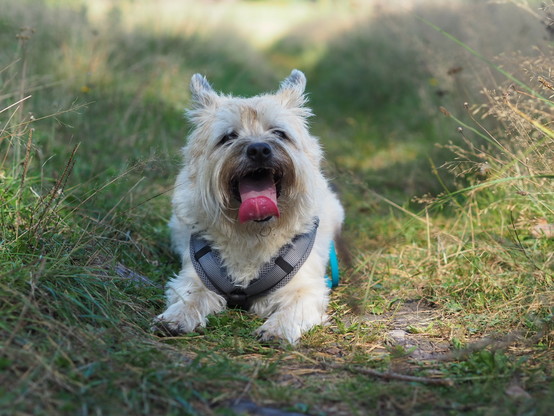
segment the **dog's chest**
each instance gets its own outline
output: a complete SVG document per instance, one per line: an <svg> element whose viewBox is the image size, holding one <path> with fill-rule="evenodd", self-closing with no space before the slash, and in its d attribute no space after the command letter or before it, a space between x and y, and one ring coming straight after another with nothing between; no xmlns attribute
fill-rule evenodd
<svg viewBox="0 0 554 416"><path fill-rule="evenodd" d="M259 240L254 244L240 244L237 240L233 243L222 245L218 247L220 257L230 279L234 283L241 286L246 286L253 280L259 277L260 271L279 251L281 247L289 241L268 237L264 240Z"/></svg>

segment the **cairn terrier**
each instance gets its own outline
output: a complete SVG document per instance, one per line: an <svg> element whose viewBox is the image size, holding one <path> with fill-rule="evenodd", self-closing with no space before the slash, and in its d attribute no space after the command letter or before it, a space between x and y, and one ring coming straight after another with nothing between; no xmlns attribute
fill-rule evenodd
<svg viewBox="0 0 554 416"><path fill-rule="evenodd" d="M227 307L241 307L267 319L255 332L262 340L283 339L295 344L304 332L325 321L330 290L324 278L329 257L330 244L340 231L344 215L343 208L321 170L323 154L320 144L308 131L307 120L312 114L306 106L305 88L306 78L302 72L294 69L275 94L265 94L249 98L239 98L216 93L205 78L198 73L191 78L192 108L186 112L193 127L183 151L184 165L176 180L173 199L173 214L169 224L172 234L172 247L182 258L182 270L166 285L167 309L157 317L156 326L173 334L193 331L198 327L205 327L208 314L221 312Z"/></svg>

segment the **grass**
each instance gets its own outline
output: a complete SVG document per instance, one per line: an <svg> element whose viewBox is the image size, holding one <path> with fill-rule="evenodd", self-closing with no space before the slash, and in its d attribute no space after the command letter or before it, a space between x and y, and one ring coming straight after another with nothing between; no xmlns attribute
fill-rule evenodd
<svg viewBox="0 0 554 416"><path fill-rule="evenodd" d="M344 6L337 13L326 3L259 2L190 7L186 20L172 2L160 3L160 25L148 20L154 11L145 3L96 3L85 8L80 2L0 2L0 290L0 414L242 414L249 405L311 415L404 414L416 415L487 414L547 415L552 407L552 320L554 263L552 225L554 221L552 95L552 45L544 26L553 6L514 4L414 3L414 10ZM333 292L329 325L308 332L297 347L260 343L251 333L262 321L244 312L230 311L211 317L207 329L171 339L155 337L150 331L151 319L163 309L163 285L179 265L169 250L168 222L171 187L180 163L179 152L188 129L181 114L188 101L187 81L194 72L206 73L217 89L247 95L274 89L293 66L307 73L315 133L321 137L328 155L327 171L339 188L348 213L345 234L351 245L352 265L342 265L342 285ZM258 27L278 27L254 40L248 38ZM449 30L446 37L413 15ZM487 15L504 24L486 24ZM247 24L235 27L247 15Z"/></svg>

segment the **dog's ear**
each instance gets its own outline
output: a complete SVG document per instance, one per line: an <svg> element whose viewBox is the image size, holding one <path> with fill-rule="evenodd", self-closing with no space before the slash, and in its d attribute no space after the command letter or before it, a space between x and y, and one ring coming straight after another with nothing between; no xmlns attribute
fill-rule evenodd
<svg viewBox="0 0 554 416"><path fill-rule="evenodd" d="M216 101L218 96L217 94L207 80L205 76L197 73L192 76L190 84L190 88L192 95L192 103L194 107L198 108L209 107L214 105Z"/></svg>
<svg viewBox="0 0 554 416"><path fill-rule="evenodd" d="M294 69L288 77L281 82L278 94L282 99L285 106L290 108L297 107L301 107L306 103L306 98L304 92L306 85L306 77L300 70Z"/></svg>

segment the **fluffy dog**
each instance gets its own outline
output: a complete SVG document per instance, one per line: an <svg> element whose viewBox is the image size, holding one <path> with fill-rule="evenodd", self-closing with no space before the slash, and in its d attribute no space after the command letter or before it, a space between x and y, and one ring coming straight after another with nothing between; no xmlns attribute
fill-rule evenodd
<svg viewBox="0 0 554 416"><path fill-rule="evenodd" d="M186 113L193 126L184 150L184 165L176 180L173 199L173 214L169 224L172 232L172 246L182 259L182 270L166 285L167 309L157 317L157 324L174 333L190 332L199 326L204 327L208 315L237 304L267 319L256 332L264 340L279 338L295 344L304 332L325 321L330 289L324 279L331 241L340 231L345 212L320 169L323 155L320 143L308 131L307 120L312 114L307 107L304 93L306 78L302 72L294 69L275 94L265 94L249 98L239 98L216 93L204 77L197 73L191 78L192 108ZM264 273L272 275L262 293L248 294L248 288L263 280ZM299 253L285 254L295 245L303 245ZM301 258L300 262L282 261L284 256ZM209 269L218 276L212 278Z"/></svg>

